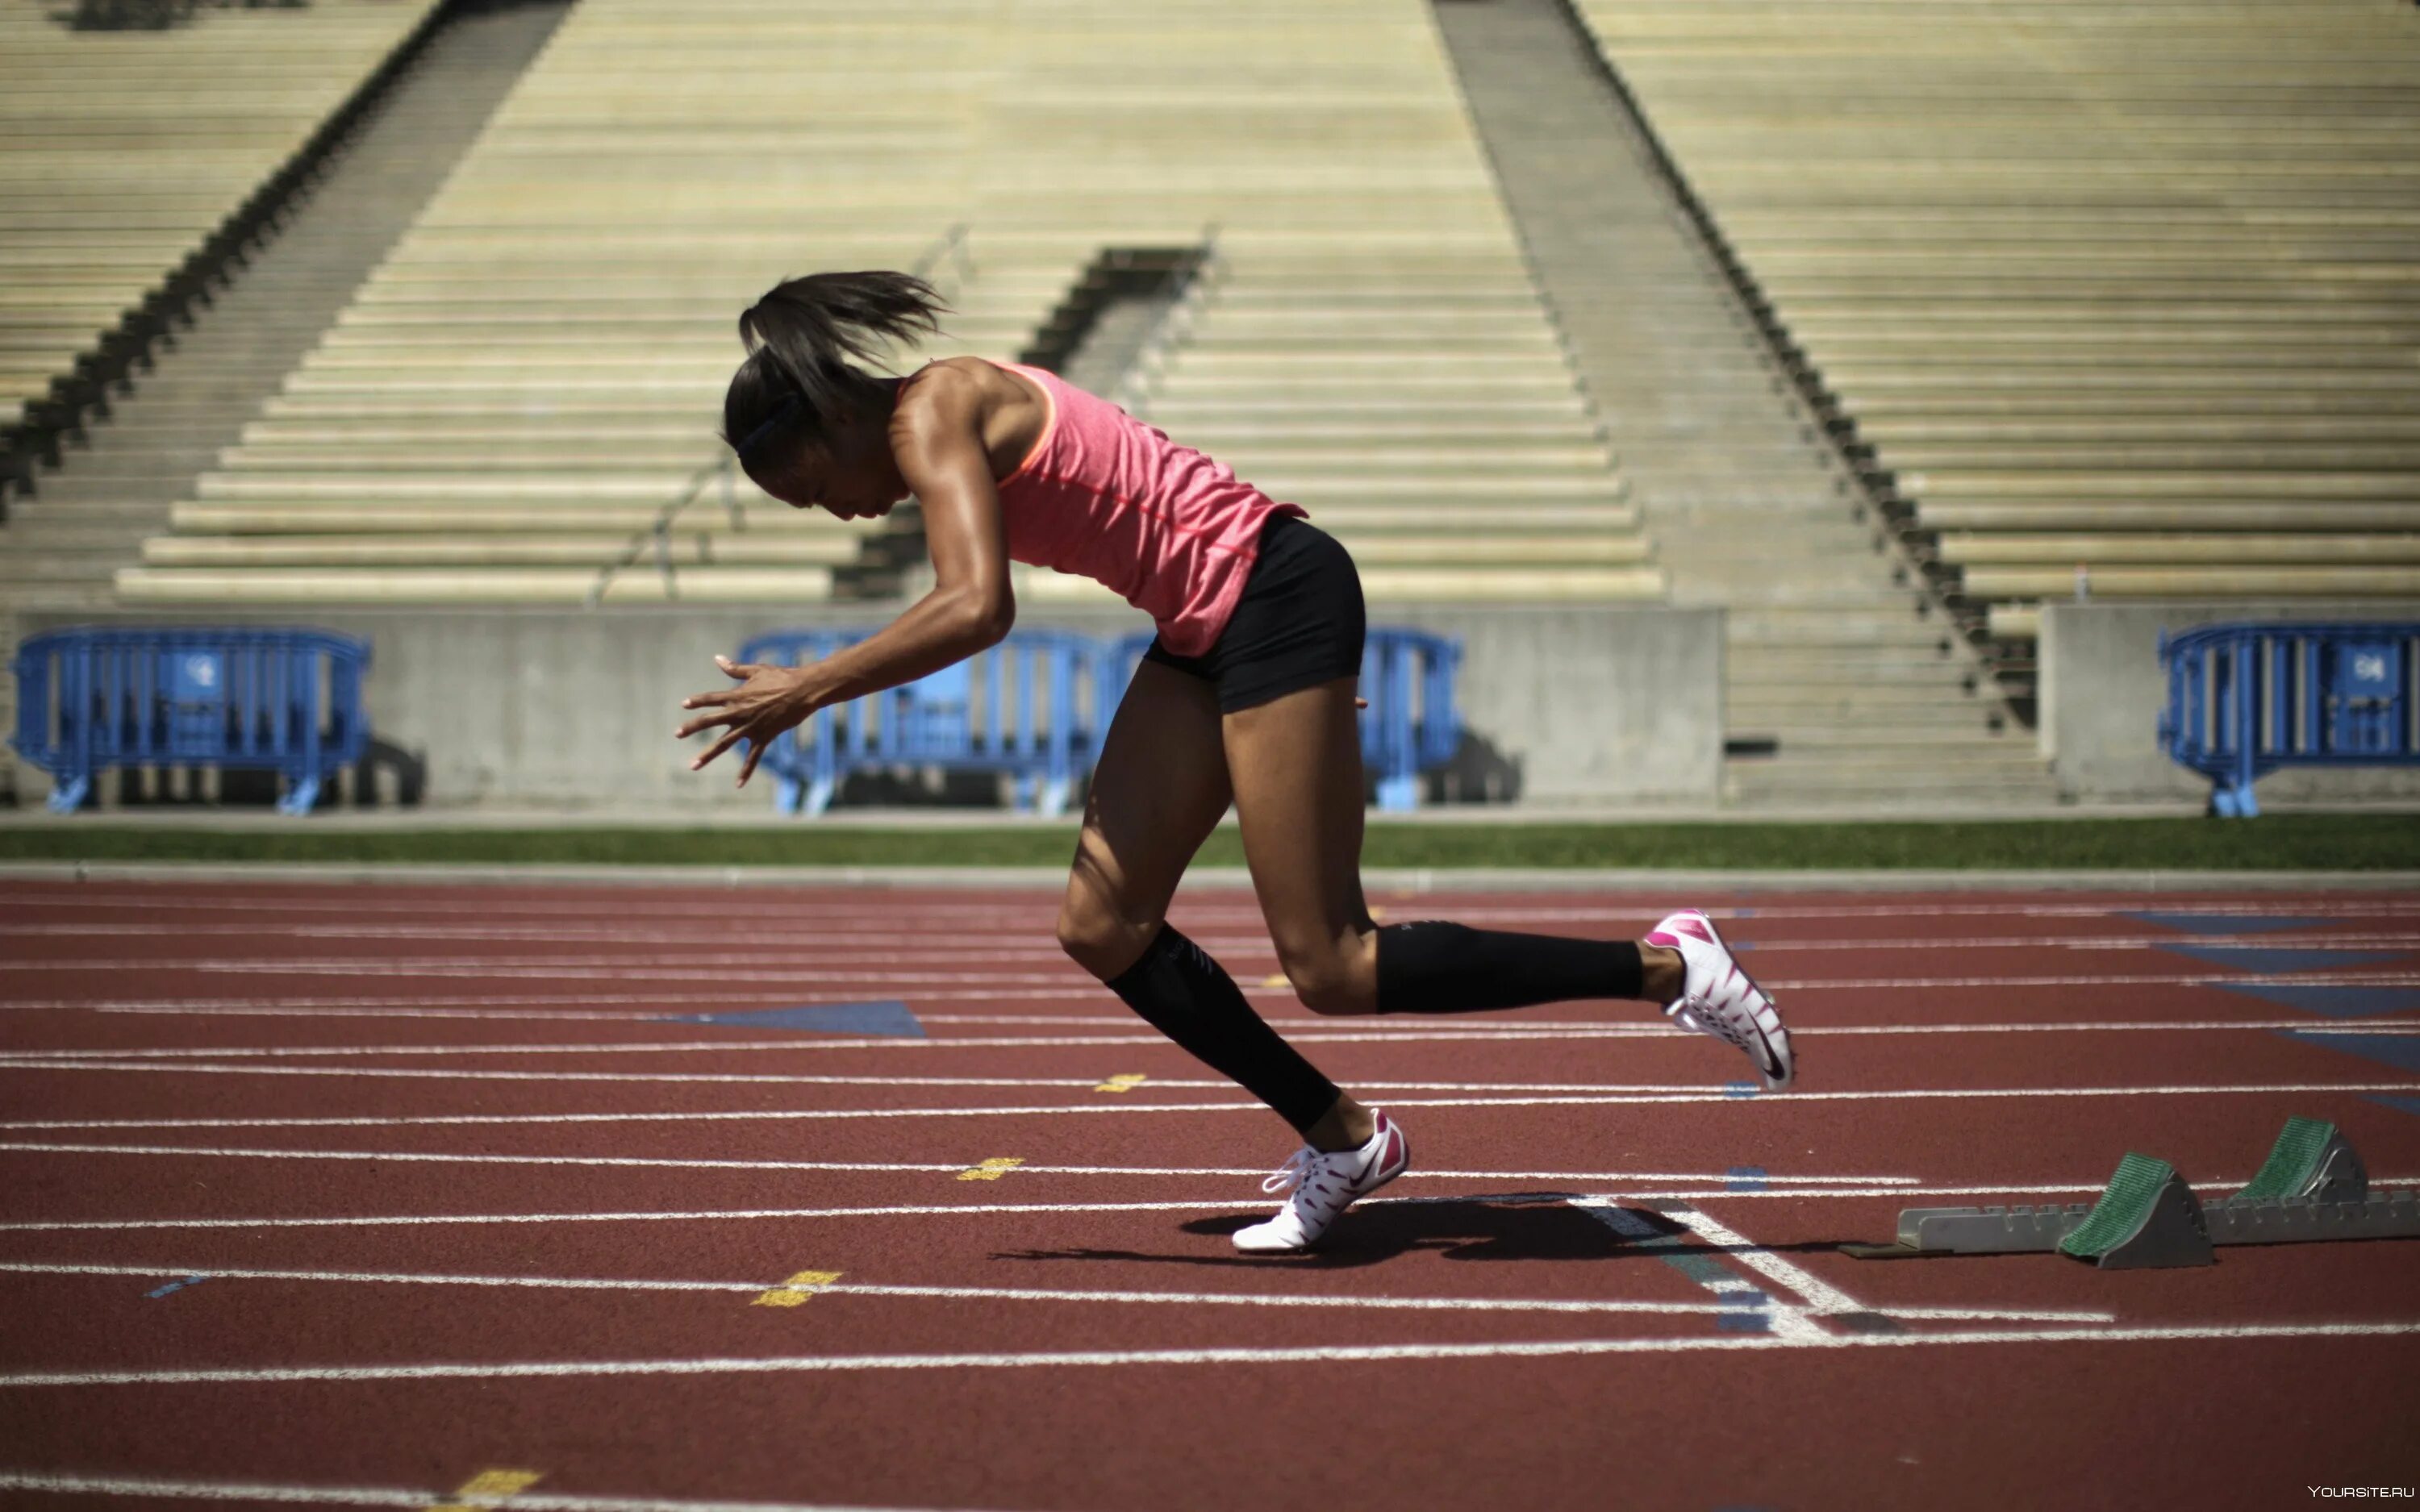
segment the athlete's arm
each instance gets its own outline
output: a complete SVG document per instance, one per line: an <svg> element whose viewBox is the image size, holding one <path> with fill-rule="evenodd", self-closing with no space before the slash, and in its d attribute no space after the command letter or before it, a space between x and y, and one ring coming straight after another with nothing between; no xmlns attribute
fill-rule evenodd
<svg viewBox="0 0 2420 1512"><path fill-rule="evenodd" d="M893 457L920 503L936 580L934 588L890 625L863 641L813 665L797 668L748 666L716 658L725 674L745 680L742 687L686 700L684 707L716 706L719 712L690 722L677 732L683 738L715 723L730 728L690 768L702 768L743 737L753 743L737 780L743 786L768 741L822 708L916 680L1001 641L1015 621L1004 527L983 433L982 396L973 379L939 366L902 394L889 428Z"/></svg>

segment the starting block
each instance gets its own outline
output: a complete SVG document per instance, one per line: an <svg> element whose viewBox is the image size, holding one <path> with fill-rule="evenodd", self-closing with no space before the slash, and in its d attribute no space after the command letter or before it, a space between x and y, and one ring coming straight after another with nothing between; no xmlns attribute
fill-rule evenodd
<svg viewBox="0 0 2420 1512"><path fill-rule="evenodd" d="M2252 1182L2233 1196L2203 1203L2169 1164L2136 1152L2127 1152L2102 1196L2094 1204L1907 1209L1900 1213L1897 1244L1843 1246L1855 1258L1893 1258L1929 1256L2059 1252L2107 1270L2211 1265L2214 1246L2382 1238L2420 1238L2420 1189L2371 1193L2360 1156L2335 1125L2320 1120L2290 1118Z"/></svg>

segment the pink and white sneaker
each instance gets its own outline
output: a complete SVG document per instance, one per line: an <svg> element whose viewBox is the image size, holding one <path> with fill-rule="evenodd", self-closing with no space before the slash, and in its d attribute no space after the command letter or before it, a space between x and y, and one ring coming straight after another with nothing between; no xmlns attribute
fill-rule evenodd
<svg viewBox="0 0 2420 1512"><path fill-rule="evenodd" d="M1263 1184L1265 1192L1290 1191L1286 1203L1271 1220L1238 1230L1232 1238L1237 1249L1256 1253L1297 1252L1314 1245L1349 1204L1388 1183L1408 1167L1408 1141L1384 1112L1375 1112L1373 1138L1357 1149L1325 1153L1306 1146Z"/></svg>
<svg viewBox="0 0 2420 1512"><path fill-rule="evenodd" d="M1701 910L1686 909L1667 917L1645 937L1649 944L1677 949L1684 962L1684 995L1666 1007L1667 1015L1683 1027L1729 1041L1747 1054L1771 1089L1789 1086L1795 1072L1791 1039L1773 1000L1755 983L1724 945L1711 919Z"/></svg>

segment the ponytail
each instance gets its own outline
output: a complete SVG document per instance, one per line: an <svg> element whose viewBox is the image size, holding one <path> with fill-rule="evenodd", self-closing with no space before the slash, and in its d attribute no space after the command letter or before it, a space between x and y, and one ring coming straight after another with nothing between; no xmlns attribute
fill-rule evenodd
<svg viewBox="0 0 2420 1512"><path fill-rule="evenodd" d="M834 423L845 423L880 398L880 380L853 363L876 361L888 342L909 346L939 331L939 316L946 308L932 286L921 278L890 270L815 274L784 281L741 315L737 330L749 351L726 392L724 436L754 476L757 458L773 461L777 435L814 438Z"/></svg>

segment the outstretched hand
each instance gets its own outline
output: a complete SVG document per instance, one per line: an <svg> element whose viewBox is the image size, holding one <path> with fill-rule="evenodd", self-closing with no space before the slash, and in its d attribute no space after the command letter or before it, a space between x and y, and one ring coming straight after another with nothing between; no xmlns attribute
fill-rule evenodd
<svg viewBox="0 0 2420 1512"><path fill-rule="evenodd" d="M716 656L716 665L725 675L741 682L741 687L692 695L683 701L681 708L715 710L687 722L675 731L680 739L719 725L729 727L715 744L690 763L691 771L701 769L744 738L751 745L737 782L743 788L770 742L812 715L817 706L801 669L732 662L727 656Z"/></svg>

